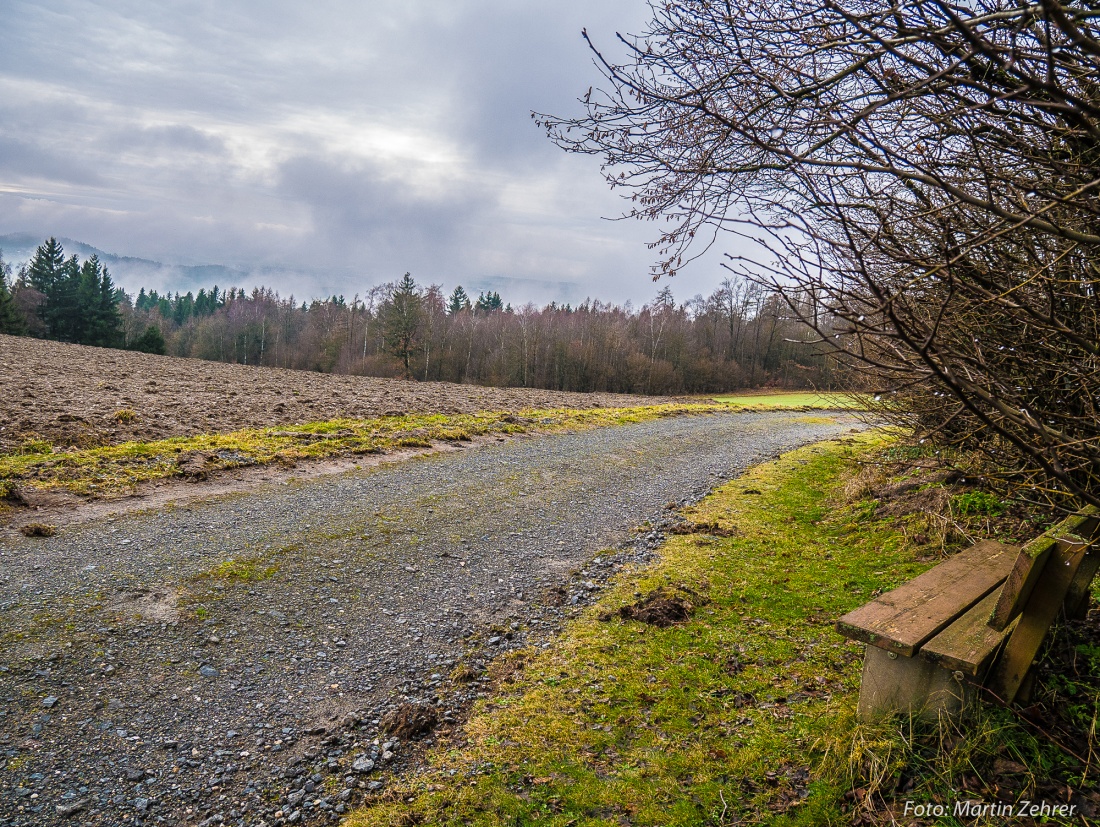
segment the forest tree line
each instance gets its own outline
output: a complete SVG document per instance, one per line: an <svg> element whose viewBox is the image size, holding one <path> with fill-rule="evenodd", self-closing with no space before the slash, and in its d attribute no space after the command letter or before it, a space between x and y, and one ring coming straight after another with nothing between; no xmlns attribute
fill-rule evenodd
<svg viewBox="0 0 1100 827"><path fill-rule="evenodd" d="M242 364L411 379L566 390L647 393L709 393L759 386L832 387L835 363L824 355L817 338L776 294L746 280L728 278L709 296L678 303L667 286L639 309L588 299L578 305L510 306L494 291L471 298L460 285L448 293L438 284L420 285L408 273L399 281L376 285L349 300L340 295L299 303L269 289L211 288L183 294L142 290L134 297L115 287L106 268L94 258L81 263L50 238L13 279L8 265L0 266L0 331L72 342Z"/></svg>

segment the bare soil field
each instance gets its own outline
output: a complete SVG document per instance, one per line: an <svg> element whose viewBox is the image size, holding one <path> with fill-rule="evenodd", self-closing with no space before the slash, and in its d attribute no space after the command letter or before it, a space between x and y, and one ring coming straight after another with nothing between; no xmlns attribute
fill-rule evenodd
<svg viewBox="0 0 1100 827"><path fill-rule="evenodd" d="M629 406L669 401L663 398L607 394L586 394L515 388L503 389L445 383L429 383L309 372L209 362L0 335L0 452L11 451L31 438L47 439L56 446L88 447L206 433L226 433L248 427L283 425L340 418L361 418L417 412L470 413L484 410L515 411L530 408L590 408Z"/></svg>

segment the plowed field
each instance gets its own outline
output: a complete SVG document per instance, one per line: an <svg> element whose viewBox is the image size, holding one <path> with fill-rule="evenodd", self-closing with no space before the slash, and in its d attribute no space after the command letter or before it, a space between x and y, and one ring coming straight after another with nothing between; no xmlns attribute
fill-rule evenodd
<svg viewBox="0 0 1100 827"><path fill-rule="evenodd" d="M582 394L515 388L501 389L446 383L427 383L228 364L160 356L0 335L0 452L10 451L31 438L47 439L56 445L84 447L203 433L223 433L249 427L416 412L465 413L487 410L566 407L575 408L615 407L667 401L659 398L608 394Z"/></svg>

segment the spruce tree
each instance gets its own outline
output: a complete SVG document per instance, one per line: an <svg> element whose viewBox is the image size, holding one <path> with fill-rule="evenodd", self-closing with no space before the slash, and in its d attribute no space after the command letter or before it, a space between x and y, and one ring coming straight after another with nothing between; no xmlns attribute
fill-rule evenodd
<svg viewBox="0 0 1100 827"><path fill-rule="evenodd" d="M381 308L381 312L386 341L389 348L402 361L405 379L412 379L410 360L418 343L419 331L422 319L422 297L410 273L406 273L402 280L397 285L391 297Z"/></svg>
<svg viewBox="0 0 1100 827"><path fill-rule="evenodd" d="M471 308L471 301L461 285L458 285L452 293L448 302L447 310L450 315L455 315L460 312Z"/></svg>
<svg viewBox="0 0 1100 827"><path fill-rule="evenodd" d="M42 283L49 288L43 291L47 299L39 309L39 313L46 324L49 338L69 342L79 342L82 338L84 327L81 298L81 266L76 254L63 261L60 270L53 278L52 283ZM35 279L34 270L34 263L32 260L31 277Z"/></svg>
<svg viewBox="0 0 1100 827"><path fill-rule="evenodd" d="M159 327L155 325L149 325L146 329L142 336L130 343L127 349L151 354L162 355L166 355L166 343Z"/></svg>
<svg viewBox="0 0 1100 827"><path fill-rule="evenodd" d="M52 236L42 245L38 247L29 265L27 273L27 282L28 286L48 296L54 289L58 281L64 274L65 262L63 246Z"/></svg>
<svg viewBox="0 0 1100 827"><path fill-rule="evenodd" d="M118 309L120 291L115 286L107 268L100 263L94 254L85 265L90 265L92 290L87 304L82 304L82 312L87 315L83 343L103 347L120 347L124 342L124 336L122 332L122 319Z"/></svg>
<svg viewBox="0 0 1100 827"><path fill-rule="evenodd" d="M11 271L11 267L3 258L2 250L0 250L0 333L15 335L20 335L26 332L26 324L22 314L14 302L12 294L9 288Z"/></svg>
<svg viewBox="0 0 1100 827"><path fill-rule="evenodd" d="M496 291L491 291L487 293L480 293L475 307L477 312L484 314L488 314L503 309L503 303L501 298Z"/></svg>

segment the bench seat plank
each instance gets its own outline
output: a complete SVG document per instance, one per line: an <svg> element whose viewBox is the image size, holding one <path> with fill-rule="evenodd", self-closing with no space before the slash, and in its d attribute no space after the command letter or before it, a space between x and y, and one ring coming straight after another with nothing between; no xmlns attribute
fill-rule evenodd
<svg viewBox="0 0 1100 827"><path fill-rule="evenodd" d="M1013 568L1020 551L1018 546L1008 546L992 540L984 540L929 570L914 579L847 614L837 621L837 630L848 637L910 657L926 642L943 630L957 618L1000 586Z"/></svg>
<svg viewBox="0 0 1100 827"><path fill-rule="evenodd" d="M991 611L999 598L999 592L994 590L972 607L960 618L923 645L919 652L919 657L952 671L960 671L971 677L981 678L1005 639L1008 632L991 628L987 622Z"/></svg>

